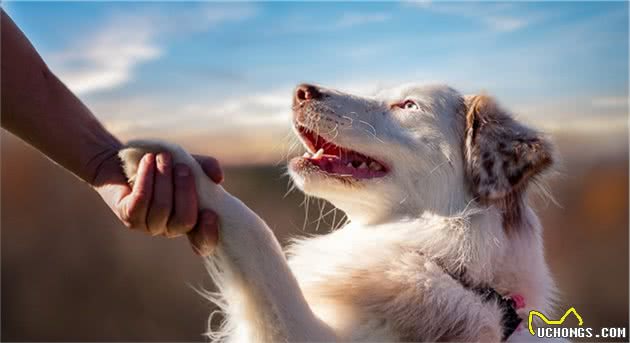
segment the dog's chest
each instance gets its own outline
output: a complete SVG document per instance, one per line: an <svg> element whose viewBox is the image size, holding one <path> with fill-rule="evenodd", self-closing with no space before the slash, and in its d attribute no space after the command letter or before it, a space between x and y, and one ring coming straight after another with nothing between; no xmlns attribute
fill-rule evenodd
<svg viewBox="0 0 630 343"><path fill-rule="evenodd" d="M382 240L359 238L355 237L348 231L339 230L328 235L301 242L292 249L292 256L289 260L289 264L298 281L308 303L316 315L332 327L346 341L397 341L398 337L387 316L376 307L384 302L384 298L393 297L395 283L386 275L396 257L397 251Z"/></svg>
<svg viewBox="0 0 630 343"><path fill-rule="evenodd" d="M301 242L291 249L292 254L289 263L309 304L315 313L346 340L393 341L403 337L400 326L392 322L412 321L400 313L409 312L409 308L422 308L423 291L417 286L431 283L444 276L443 270L426 268L433 263L421 254L387 235L375 236L358 235L350 230L343 230ZM520 294L524 296L529 306L536 306L541 309L547 307L550 281L542 253L541 243L536 236L528 236L513 242L504 242L506 248L488 261L492 268L492 278L487 280L499 292L506 295ZM400 301L402 293L409 295L405 301ZM409 291L418 288L417 294Z"/></svg>
<svg viewBox="0 0 630 343"><path fill-rule="evenodd" d="M526 306L520 310L525 317L529 310L549 310L553 294L554 285L544 258L541 238L539 237L537 232L530 232L524 233L519 237L510 241L503 257L497 261L495 277L492 282L497 290L503 294L512 296L517 295L523 298Z"/></svg>

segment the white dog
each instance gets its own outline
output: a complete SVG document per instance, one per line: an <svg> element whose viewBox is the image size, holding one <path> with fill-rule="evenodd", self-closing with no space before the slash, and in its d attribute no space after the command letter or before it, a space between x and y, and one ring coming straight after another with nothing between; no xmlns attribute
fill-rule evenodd
<svg viewBox="0 0 630 343"><path fill-rule="evenodd" d="M252 210L207 178L191 156L177 146L155 141L133 142L120 153L128 178L133 179L139 159L147 152L170 151L177 163L188 163L195 174L201 206L217 211L221 222L220 241L211 262L211 274L220 292L210 296L221 308L226 318L218 332L210 332L210 338L237 342L350 341L498 341L532 337L522 323L530 309L549 314L554 287L544 260L540 221L526 202L527 186L553 163L551 145L541 134L516 122L486 95L464 97L449 87L403 87L371 97L360 97L310 85L301 85L295 90L293 128L309 152L290 161L289 172L297 186L307 194L326 199L347 214L350 224L326 235L298 240L288 249L288 261L269 227Z"/></svg>

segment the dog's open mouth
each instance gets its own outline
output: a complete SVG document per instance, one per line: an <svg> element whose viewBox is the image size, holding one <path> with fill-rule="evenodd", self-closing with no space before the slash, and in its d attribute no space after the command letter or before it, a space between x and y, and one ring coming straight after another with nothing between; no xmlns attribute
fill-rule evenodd
<svg viewBox="0 0 630 343"><path fill-rule="evenodd" d="M373 158L351 150L333 144L306 127L298 126L297 130L301 139L308 151L302 157L302 159L317 167L322 171L336 177L352 177L358 179L368 179L381 177L387 174L388 168L382 163Z"/></svg>

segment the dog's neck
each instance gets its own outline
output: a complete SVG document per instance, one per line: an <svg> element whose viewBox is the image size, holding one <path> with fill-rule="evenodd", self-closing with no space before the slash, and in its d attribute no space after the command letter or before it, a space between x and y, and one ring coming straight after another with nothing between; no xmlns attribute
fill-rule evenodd
<svg viewBox="0 0 630 343"><path fill-rule="evenodd" d="M496 276L497 270L507 254L516 253L513 249L530 249L526 245L540 232L529 224L527 218L513 225L519 225L508 231L504 225L504 214L498 206L484 206L472 201L465 204L459 212L451 212L449 208L443 209L445 214L436 211L426 210L419 215L412 216L404 214L399 217L391 217L386 221L377 223L354 222L351 216L353 230L364 230L365 235L370 235L371 230L389 232L394 239L392 243L416 250L441 263L450 272L456 273L465 270L466 274L474 283L491 284ZM524 203L527 214L523 216L534 215Z"/></svg>
<svg viewBox="0 0 630 343"><path fill-rule="evenodd" d="M513 194L499 201L491 202L480 202L468 192L456 188L451 192L447 192L436 185L449 183L433 183L429 182L418 188L424 190L406 194L376 193L365 193L349 202L345 196L328 198L334 205L344 211L350 221L367 227L381 224L405 222L420 220L427 217L452 218L462 218L463 213L470 219L485 216L484 226L491 226L502 230L506 233L522 231L521 227L527 227L525 213L528 207L523 194ZM473 211L474 208L483 209L483 214Z"/></svg>
<svg viewBox="0 0 630 343"><path fill-rule="evenodd" d="M478 208L473 205L456 215L445 216L426 212L418 221L417 231L413 234L418 236L418 244L421 248L430 258L440 262L443 267L452 272L466 271L467 276L476 282L489 282L493 278L494 270L488 266L497 266L496 262L502 255L507 242L510 238L502 228L500 212L493 208Z"/></svg>
<svg viewBox="0 0 630 343"><path fill-rule="evenodd" d="M338 194L327 198L332 204L344 211L350 221L362 224L367 226L419 219L428 214L446 217L458 216L474 204L474 199L466 192L459 190L450 192L446 192L438 186L440 184L428 182L420 187L414 188L413 192L402 193L390 192L366 192L359 195L352 194L353 199L349 202L346 194Z"/></svg>

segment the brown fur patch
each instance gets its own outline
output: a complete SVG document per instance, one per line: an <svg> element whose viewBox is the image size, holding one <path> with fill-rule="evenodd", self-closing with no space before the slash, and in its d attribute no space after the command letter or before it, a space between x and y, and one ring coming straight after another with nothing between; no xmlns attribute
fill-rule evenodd
<svg viewBox="0 0 630 343"><path fill-rule="evenodd" d="M523 194L529 182L552 164L552 146L540 133L517 122L490 97L485 95L479 95L465 98L466 118L465 147L466 173L471 193L475 196L480 203L494 205L502 210L505 229L516 227L521 220Z"/></svg>

